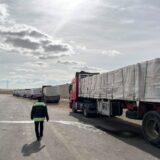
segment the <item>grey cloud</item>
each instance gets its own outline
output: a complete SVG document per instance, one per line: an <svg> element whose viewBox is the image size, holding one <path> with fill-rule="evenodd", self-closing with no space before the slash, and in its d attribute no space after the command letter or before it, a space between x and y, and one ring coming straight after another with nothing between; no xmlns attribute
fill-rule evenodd
<svg viewBox="0 0 160 160"><path fill-rule="evenodd" d="M29 50L26 50L20 51L23 54L30 55L37 57L41 59L46 59L53 58L70 55L69 51L70 52L73 53L73 51L71 45L62 43L63 42L55 42L52 37L32 27L26 25L14 24L14 26L13 27L3 28L5 27L0 27L0 34L2 38L1 41L4 39L3 44L12 45L10 48L14 49L19 51L19 47L20 48L26 49L30 49L30 53L28 54L25 53Z"/></svg>
<svg viewBox="0 0 160 160"><path fill-rule="evenodd" d="M60 42L55 41L52 37L48 35L33 27L26 25L22 24L18 24L14 22L12 27L8 27L4 25L0 26L0 30L1 42L6 45L4 45L3 49L5 49L5 46L7 46L6 49L11 48L11 50L17 50L17 52L28 55L33 55L31 56L37 57L41 56L41 58L46 59L51 58L64 56L60 53L71 52L73 52L71 45ZM28 54L25 53L29 50L24 50L25 49L30 49L30 53ZM23 49L21 52L20 49L21 48ZM58 52L61 55L57 55ZM53 54L56 54L54 57ZM68 53L64 55L68 55ZM52 56L50 55L51 53L52 55Z"/></svg>
<svg viewBox="0 0 160 160"><path fill-rule="evenodd" d="M70 60L66 61L58 60L57 63L67 65L84 65L84 63L80 62L72 61L68 61Z"/></svg>
<svg viewBox="0 0 160 160"><path fill-rule="evenodd" d="M102 50L102 55L106 55L110 57L115 57L121 55L122 55L124 54L116 50L104 50L103 52Z"/></svg>
<svg viewBox="0 0 160 160"><path fill-rule="evenodd" d="M27 66L27 67L23 65L23 66L20 67L15 69L16 73L15 71L16 74L11 74L13 75L17 75L22 74L31 73L29 74L34 73L32 74L36 73L36 70L32 69Z"/></svg>
<svg viewBox="0 0 160 160"><path fill-rule="evenodd" d="M44 34L35 30L33 30L29 32L29 35L35 37L46 37L46 38L48 37Z"/></svg>
<svg viewBox="0 0 160 160"><path fill-rule="evenodd" d="M45 60L50 59L55 59L66 56L69 56L73 53L71 52L66 52L64 53L52 54L42 55L42 53L39 57L39 59Z"/></svg>
<svg viewBox="0 0 160 160"><path fill-rule="evenodd" d="M43 33L39 31L33 27L32 27L25 25L21 24L23 25L18 25L16 24L15 26L6 28L1 27L0 29L0 33L1 35L12 36L16 36L21 37L28 36L38 38L45 38L47 37L46 34Z"/></svg>
<svg viewBox="0 0 160 160"><path fill-rule="evenodd" d="M105 70L101 68L89 66L83 66L79 67L81 66L77 66L73 68L76 70L77 72L77 70L82 71L95 72L105 72Z"/></svg>
<svg viewBox="0 0 160 160"><path fill-rule="evenodd" d="M44 50L47 52L53 51L56 52L65 52L69 50L69 49L67 45L55 44L49 44L45 46L44 45Z"/></svg>
<svg viewBox="0 0 160 160"><path fill-rule="evenodd" d="M44 39L40 41L42 44L44 46L50 43L50 40Z"/></svg>
<svg viewBox="0 0 160 160"><path fill-rule="evenodd" d="M8 30L4 30L0 28L1 29L0 32L1 35L12 36L18 36L22 37L25 36L26 32L24 31L14 31Z"/></svg>
<svg viewBox="0 0 160 160"><path fill-rule="evenodd" d="M40 62L37 62L37 65L42 66L44 66L44 64Z"/></svg>
<svg viewBox="0 0 160 160"><path fill-rule="evenodd" d="M36 63L35 61L35 65L37 65L41 67L47 67L49 65L46 63L41 61L37 61Z"/></svg>
<svg viewBox="0 0 160 160"><path fill-rule="evenodd" d="M5 42L9 43L16 47L19 47L29 49L35 50L38 49L40 44L35 42L30 41L29 39L25 39L17 38L8 37Z"/></svg>
<svg viewBox="0 0 160 160"><path fill-rule="evenodd" d="M43 60L52 59L56 59L60 57L61 56L55 55L41 55L40 54L39 59Z"/></svg>
<svg viewBox="0 0 160 160"><path fill-rule="evenodd" d="M52 59L70 55L73 54L73 50L71 45L69 44L63 43L59 41L54 40L53 37L50 36L31 26L23 24L19 24L10 18L10 14L9 16L8 11L7 5L0 4L0 22L1 22L3 17L4 23L5 24L0 25L0 37L1 35L0 44L0 48L3 50L10 51L18 53L35 57L41 59ZM7 22L12 22L12 26L7 24L9 23ZM9 17L6 19L7 15Z"/></svg>

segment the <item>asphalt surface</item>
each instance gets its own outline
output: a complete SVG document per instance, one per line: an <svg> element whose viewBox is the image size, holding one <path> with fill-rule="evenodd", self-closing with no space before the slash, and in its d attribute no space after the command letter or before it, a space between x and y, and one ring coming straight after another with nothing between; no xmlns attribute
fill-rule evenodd
<svg viewBox="0 0 160 160"><path fill-rule="evenodd" d="M21 98L14 97L10 95L0 95L0 160L11 160L9 159L21 160L25 159L32 160L136 160L155 160L160 159L160 148L157 148L147 143L143 138L141 131L141 126L137 123L128 122L125 120L119 118L115 118L109 119L105 117L97 117L87 118L83 117L81 113L72 113L68 107L68 101L62 101L58 104L48 104L48 110L50 118L50 122L45 122L44 136L41 142L37 142L34 131L34 124L30 119L30 115L31 107L34 101Z"/></svg>

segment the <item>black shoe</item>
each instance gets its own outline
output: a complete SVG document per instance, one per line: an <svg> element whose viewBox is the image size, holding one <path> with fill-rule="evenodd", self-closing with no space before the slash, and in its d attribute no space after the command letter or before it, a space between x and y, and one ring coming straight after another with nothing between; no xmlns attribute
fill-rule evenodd
<svg viewBox="0 0 160 160"><path fill-rule="evenodd" d="M38 136L37 141L40 141L41 138L39 137Z"/></svg>

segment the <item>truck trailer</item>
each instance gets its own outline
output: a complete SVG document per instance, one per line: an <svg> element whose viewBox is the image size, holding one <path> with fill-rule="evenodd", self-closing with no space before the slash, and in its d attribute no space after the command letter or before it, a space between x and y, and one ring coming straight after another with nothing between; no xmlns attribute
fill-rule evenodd
<svg viewBox="0 0 160 160"><path fill-rule="evenodd" d="M52 86L48 85L46 86L42 86L42 95L45 102L52 102L59 103L60 98L60 94L59 87L57 86Z"/></svg>
<svg viewBox="0 0 160 160"><path fill-rule="evenodd" d="M35 89L31 89L31 93L30 98L32 99L36 99L40 97L42 97L42 88L33 88Z"/></svg>
<svg viewBox="0 0 160 160"><path fill-rule="evenodd" d="M69 104L73 112L77 112L79 110L83 112L84 116L88 117L93 114L97 114L104 115L109 117L120 116L123 114L125 108L126 111L126 117L132 119L142 120L142 129L145 139L154 145L160 146L160 58L152 60L143 62L128 66L112 71L100 74L98 73L90 73L82 71L80 72L76 72L75 77L72 82L69 88L69 94L70 92L69 100Z"/></svg>

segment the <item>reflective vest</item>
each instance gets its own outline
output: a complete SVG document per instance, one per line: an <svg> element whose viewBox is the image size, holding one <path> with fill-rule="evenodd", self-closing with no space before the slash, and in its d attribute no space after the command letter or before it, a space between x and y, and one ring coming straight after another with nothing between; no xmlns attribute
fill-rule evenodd
<svg viewBox="0 0 160 160"><path fill-rule="evenodd" d="M47 105L43 102L37 102L32 106L35 107L45 107ZM36 122L40 122L45 120L45 117L37 117L32 119Z"/></svg>

